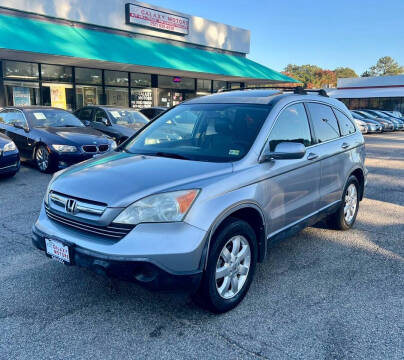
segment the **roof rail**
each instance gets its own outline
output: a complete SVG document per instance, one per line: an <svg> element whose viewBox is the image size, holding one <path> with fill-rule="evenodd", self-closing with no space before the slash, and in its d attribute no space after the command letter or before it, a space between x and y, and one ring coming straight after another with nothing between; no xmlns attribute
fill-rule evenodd
<svg viewBox="0 0 404 360"><path fill-rule="evenodd" d="M295 94L306 95L309 93L318 93L319 96L329 97L324 89L305 89L304 87L300 86L291 87L273 86L258 86L256 87L240 87L229 89L220 89L216 92L225 92L241 90L249 90L264 89L262 90L276 89L282 91L293 91Z"/></svg>

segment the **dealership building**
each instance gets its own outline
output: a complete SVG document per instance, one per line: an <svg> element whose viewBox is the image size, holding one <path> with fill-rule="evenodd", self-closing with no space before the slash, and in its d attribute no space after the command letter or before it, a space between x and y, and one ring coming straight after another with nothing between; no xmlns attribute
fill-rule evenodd
<svg viewBox="0 0 404 360"><path fill-rule="evenodd" d="M329 96L337 98L346 104L348 108L353 110L358 109L379 109L391 111L399 111L404 113L404 75L398 75L394 76L363 77L359 78L342 78L337 80L337 89L326 89Z"/></svg>
<svg viewBox="0 0 404 360"><path fill-rule="evenodd" d="M286 84L295 80L246 58L250 48L250 31L224 24L135 1L131 3L121 0L78 1L74 0L0 0L0 106L21 105L49 105L73 110L82 106L93 104L103 104L139 108L154 106L169 107L189 98L214 92L226 88L234 88L265 84Z"/></svg>

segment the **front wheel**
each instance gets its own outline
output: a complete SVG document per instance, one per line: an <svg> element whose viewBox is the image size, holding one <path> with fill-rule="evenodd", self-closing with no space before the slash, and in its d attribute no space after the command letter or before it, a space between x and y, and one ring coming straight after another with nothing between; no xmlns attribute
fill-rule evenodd
<svg viewBox="0 0 404 360"><path fill-rule="evenodd" d="M359 183L356 177L352 175L349 178L345 186L342 197L341 205L339 209L333 214L329 216L328 221L331 227L338 230L347 230L351 228L354 224L356 219L359 207L359 190L360 188Z"/></svg>
<svg viewBox="0 0 404 360"><path fill-rule="evenodd" d="M202 282L201 286L196 296L202 300L204 305L212 311L216 313L222 313L230 310L240 303L248 291L254 275L257 258L257 249L255 232L247 222L237 219L230 219L221 226L219 231L212 240L212 246L210 250L207 267Z"/></svg>
<svg viewBox="0 0 404 360"><path fill-rule="evenodd" d="M48 150L44 145L40 145L36 150L35 155L35 161L38 168L41 172L51 172L53 168L53 164Z"/></svg>

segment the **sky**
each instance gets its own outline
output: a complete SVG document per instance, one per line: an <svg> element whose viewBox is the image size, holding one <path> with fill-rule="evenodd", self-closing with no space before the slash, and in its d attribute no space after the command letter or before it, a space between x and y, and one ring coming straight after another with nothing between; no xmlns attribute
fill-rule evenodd
<svg viewBox="0 0 404 360"><path fill-rule="evenodd" d="M404 66L404 0L266 0L142 0L148 3L250 30L251 34L251 42L249 58L275 70L282 71L287 64L313 64L332 71L337 67L350 67L360 74L376 63L381 56L392 56L399 64Z"/></svg>

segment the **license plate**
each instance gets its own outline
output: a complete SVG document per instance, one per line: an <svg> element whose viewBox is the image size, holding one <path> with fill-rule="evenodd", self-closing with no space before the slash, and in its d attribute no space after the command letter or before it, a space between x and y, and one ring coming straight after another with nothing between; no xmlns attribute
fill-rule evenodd
<svg viewBox="0 0 404 360"><path fill-rule="evenodd" d="M60 262L63 262L70 263L70 259L69 248L68 246L61 243L61 242L49 239L45 239L46 245L46 250L47 254L51 256L54 259Z"/></svg>

